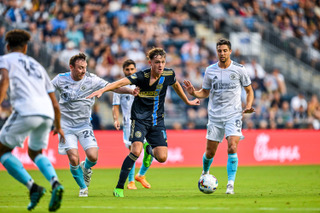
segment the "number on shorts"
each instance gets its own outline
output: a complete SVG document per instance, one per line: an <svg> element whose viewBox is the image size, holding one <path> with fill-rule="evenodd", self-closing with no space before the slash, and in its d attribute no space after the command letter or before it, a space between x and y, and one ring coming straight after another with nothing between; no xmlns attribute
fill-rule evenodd
<svg viewBox="0 0 320 213"><path fill-rule="evenodd" d="M87 138L91 136L92 137L94 137L93 131L91 130L86 130L82 132L84 136L84 138Z"/></svg>

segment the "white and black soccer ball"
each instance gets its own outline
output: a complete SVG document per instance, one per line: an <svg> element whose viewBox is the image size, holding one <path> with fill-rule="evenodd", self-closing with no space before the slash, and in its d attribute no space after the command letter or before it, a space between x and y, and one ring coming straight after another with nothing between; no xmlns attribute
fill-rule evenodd
<svg viewBox="0 0 320 213"><path fill-rule="evenodd" d="M200 191L206 194L210 194L214 192L215 192L218 187L218 181L216 177L210 174L204 174L206 175L201 175L201 176L198 182L198 187Z"/></svg>

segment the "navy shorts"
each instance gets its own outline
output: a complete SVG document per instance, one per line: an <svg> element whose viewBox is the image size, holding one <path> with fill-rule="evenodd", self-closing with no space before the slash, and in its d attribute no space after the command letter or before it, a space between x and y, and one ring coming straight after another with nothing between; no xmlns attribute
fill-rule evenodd
<svg viewBox="0 0 320 213"><path fill-rule="evenodd" d="M132 120L131 125L130 137L129 139L132 143L136 141L138 141L143 142L145 137L147 141L153 148L160 146L167 146L167 138L165 125L163 120L160 122L155 126L154 127L150 121L150 123L144 122L140 120Z"/></svg>

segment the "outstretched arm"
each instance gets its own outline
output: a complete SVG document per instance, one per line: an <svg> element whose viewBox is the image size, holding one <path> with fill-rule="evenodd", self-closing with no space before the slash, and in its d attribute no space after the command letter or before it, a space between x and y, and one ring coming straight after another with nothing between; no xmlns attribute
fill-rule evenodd
<svg viewBox="0 0 320 213"><path fill-rule="evenodd" d="M96 97L100 98L103 93L109 91L114 90L120 87L127 85L131 83L129 79L127 78L123 78L119 80L112 83L108 84L103 88L94 92L90 95L85 98L89 99L95 97Z"/></svg>
<svg viewBox="0 0 320 213"><path fill-rule="evenodd" d="M195 89L191 82L187 80L184 80L184 84L183 86L187 91L189 94L197 98L207 98L209 96L210 92L210 90L204 89L203 88L197 91Z"/></svg>
<svg viewBox="0 0 320 213"><path fill-rule="evenodd" d="M7 90L9 86L9 77L8 70L6 69L0 69L0 80L1 78L0 83L0 105L4 99L6 95Z"/></svg>
<svg viewBox="0 0 320 213"><path fill-rule="evenodd" d="M188 99L178 81L176 81L172 86L175 91L184 102L188 105L200 105L200 102L198 98L197 100L197 98L191 101Z"/></svg>
<svg viewBox="0 0 320 213"><path fill-rule="evenodd" d="M244 110L243 109L243 113L251 113L255 111L253 107L252 109L252 106L254 98L254 93L251 85L250 85L246 87L244 87L244 88L246 92L247 95L246 100L246 106Z"/></svg>

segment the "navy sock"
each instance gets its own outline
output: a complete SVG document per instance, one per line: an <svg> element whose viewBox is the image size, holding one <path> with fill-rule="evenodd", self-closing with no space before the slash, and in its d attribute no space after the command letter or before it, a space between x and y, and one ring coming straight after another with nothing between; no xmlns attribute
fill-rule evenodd
<svg viewBox="0 0 320 213"><path fill-rule="evenodd" d="M119 177L118 183L116 187L116 188L120 188L123 189L124 187L124 185L129 174L129 173L133 167L133 166L135 162L138 158L138 157L134 155L134 154L130 152L130 153L125 159L122 165L121 170Z"/></svg>

